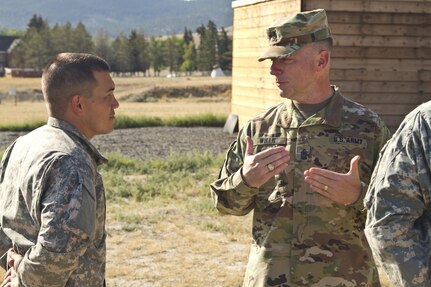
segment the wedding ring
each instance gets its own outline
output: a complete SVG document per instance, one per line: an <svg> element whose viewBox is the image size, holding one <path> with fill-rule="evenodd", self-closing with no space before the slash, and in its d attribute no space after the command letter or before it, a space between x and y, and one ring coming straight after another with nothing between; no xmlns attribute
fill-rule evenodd
<svg viewBox="0 0 431 287"><path fill-rule="evenodd" d="M268 164L267 167L270 172L274 170L274 166L272 164Z"/></svg>
<svg viewBox="0 0 431 287"><path fill-rule="evenodd" d="M326 184L324 187L325 192L326 191L328 190L328 186Z"/></svg>

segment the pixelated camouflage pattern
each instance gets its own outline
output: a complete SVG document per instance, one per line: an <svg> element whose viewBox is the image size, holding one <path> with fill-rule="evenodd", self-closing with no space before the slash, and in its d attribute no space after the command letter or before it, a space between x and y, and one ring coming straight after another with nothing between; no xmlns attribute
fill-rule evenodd
<svg viewBox="0 0 431 287"><path fill-rule="evenodd" d="M283 17L277 20L269 26L266 30L267 37L269 42L269 46L258 60L262 61L266 59L271 59L281 57L288 57L297 51L306 44L317 41L323 40L331 37L331 32L329 27L325 10L321 9L297 13L294 17Z"/></svg>
<svg viewBox="0 0 431 287"><path fill-rule="evenodd" d="M14 248L25 257L17 269L21 286L103 286L105 277L106 245L105 218L106 214L105 195L101 177L97 170L97 165L106 161L83 135L67 123L50 117L47 124L18 139L5 151L0 168L0 218L1 222L0 247L2 254L14 244Z"/></svg>
<svg viewBox="0 0 431 287"><path fill-rule="evenodd" d="M236 140L229 149L218 180L211 184L216 206L222 214L245 215L254 209L252 233L253 240L243 286L379 286L376 270L363 231L365 216L363 210L362 199L350 206L340 205L314 192L304 180L303 172L311 167L319 167L342 173L349 171L351 159L356 155L361 155L360 176L364 185L369 181L374 166L377 161L379 151L389 136L389 132L385 124L370 110L345 98L339 92L335 86L335 94L327 106L301 123L292 102L288 100L270 109L248 122L240 131ZM268 182L260 188L249 188L242 180L240 170L243 163L246 146L246 136L252 136L254 143L254 149L256 153L275 145L284 145L290 153L290 162L285 171Z"/></svg>
<svg viewBox="0 0 431 287"><path fill-rule="evenodd" d="M390 280L394 286L431 286L431 268L430 264L431 248L431 204L430 200L431 192L431 101L420 106L407 115L394 135L385 147L375 170L364 202L368 212L365 232L371 247L377 265L382 276Z"/></svg>

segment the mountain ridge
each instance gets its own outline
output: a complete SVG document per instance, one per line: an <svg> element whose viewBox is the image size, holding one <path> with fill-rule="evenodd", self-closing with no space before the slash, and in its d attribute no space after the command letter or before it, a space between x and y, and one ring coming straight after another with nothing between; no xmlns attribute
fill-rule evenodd
<svg viewBox="0 0 431 287"><path fill-rule="evenodd" d="M161 0L157 1L151 0L43 0L36 1L31 0L2 0L0 11L0 28L25 30L30 19L34 14L39 15L46 20L51 27L57 24L62 25L68 22L75 26L80 20L84 24L89 32L94 35L97 31L102 30L114 37L120 33L129 34L131 30L141 30L149 36L158 36L183 33L186 27L194 32L201 25L207 25L209 20L213 21L218 28L232 26L232 15L231 0Z"/></svg>

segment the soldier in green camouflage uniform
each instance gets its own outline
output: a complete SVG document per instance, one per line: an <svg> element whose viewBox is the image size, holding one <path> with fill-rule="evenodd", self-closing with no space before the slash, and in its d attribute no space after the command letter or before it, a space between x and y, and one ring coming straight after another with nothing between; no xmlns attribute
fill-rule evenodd
<svg viewBox="0 0 431 287"><path fill-rule="evenodd" d="M119 105L113 93L115 86L109 73L109 66L103 59L89 54L73 54L67 53L56 56L48 65L44 71L42 79L42 87L50 116L46 125L35 130L17 139L4 153L0 167L0 252L3 269L9 268L4 284L8 286L104 286L105 278L106 247L105 214L105 195L101 176L97 170L97 166L106 161L89 141L94 135L112 132L115 120L115 110Z"/></svg>
<svg viewBox="0 0 431 287"><path fill-rule="evenodd" d="M395 134L385 147L374 171L368 191L364 201L368 212L365 232L372 250L377 265L382 276L390 280L394 286L431 286L431 198L431 101L423 104L407 115Z"/></svg>
<svg viewBox="0 0 431 287"><path fill-rule="evenodd" d="M250 120L240 131L237 139L229 149L218 179L211 186L217 208L222 214L244 215L253 210L252 244L243 286L379 286L376 269L363 232L365 217L363 210L362 199L380 150L389 136L389 131L377 115L365 107L343 97L337 87L329 85L329 65L332 42L325 11L320 9L297 14L294 18L284 18L277 21L267 30L271 46L259 60L272 59L271 74L275 76L280 95L288 99Z"/></svg>

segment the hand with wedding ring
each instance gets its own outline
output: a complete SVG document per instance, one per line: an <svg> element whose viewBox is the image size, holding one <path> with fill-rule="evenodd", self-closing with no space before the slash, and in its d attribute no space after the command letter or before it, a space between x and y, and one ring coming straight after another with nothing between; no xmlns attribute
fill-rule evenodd
<svg viewBox="0 0 431 287"><path fill-rule="evenodd" d="M253 187L260 187L275 175L283 171L287 166L289 159L289 153L284 146L278 146L269 148L258 153L254 154L253 141L249 136L247 137L246 150L244 160L244 164L242 168L242 173L243 179L248 186Z"/></svg>
<svg viewBox="0 0 431 287"><path fill-rule="evenodd" d="M270 163L267 165L267 167L270 172L274 170L275 167Z"/></svg>
<svg viewBox="0 0 431 287"><path fill-rule="evenodd" d="M312 167L304 172L305 181L310 185L312 190L340 204L347 205L353 204L359 199L361 191L361 184L358 167L360 156L353 157L350 164L350 170L345 174L338 173L324 169Z"/></svg>

